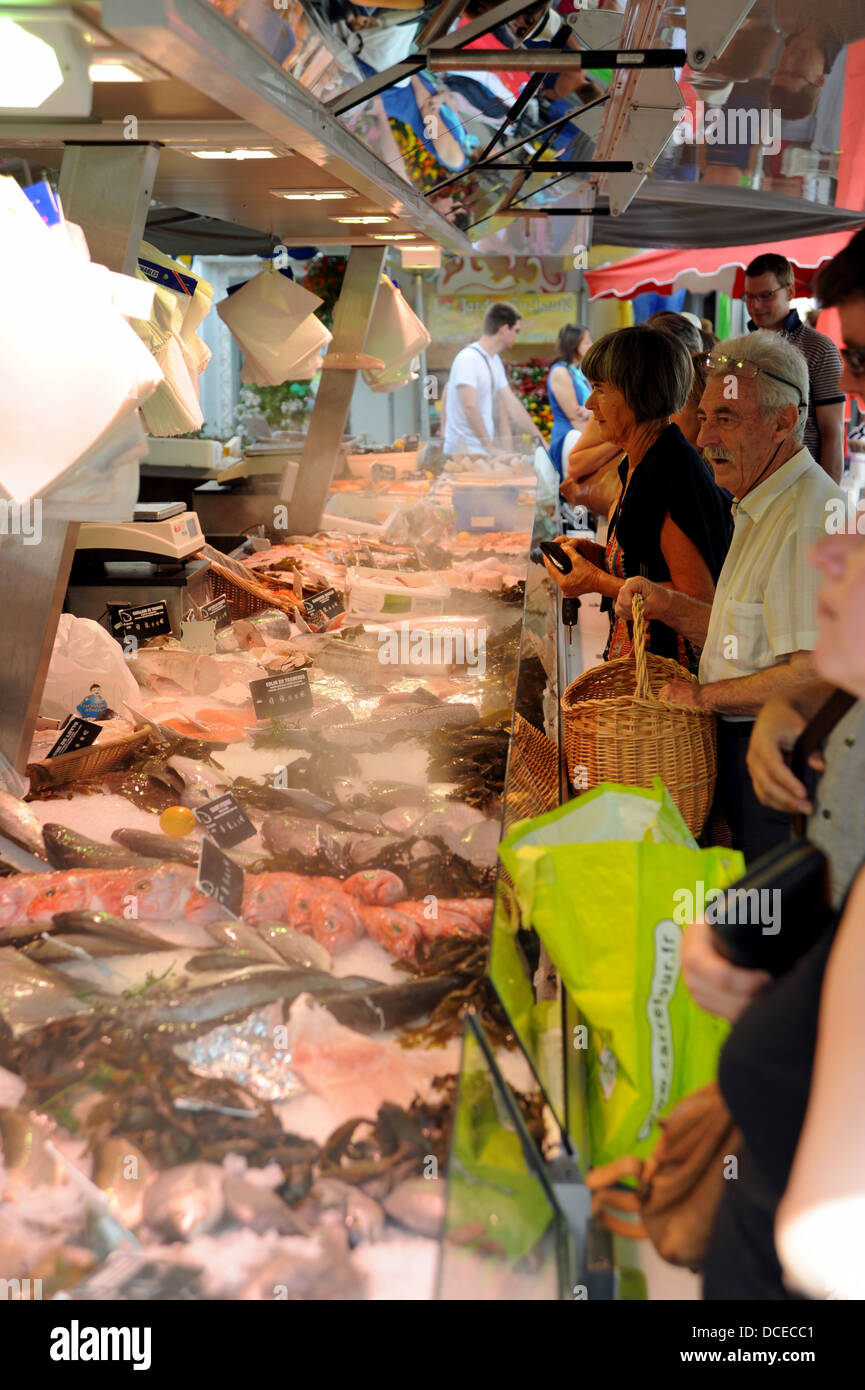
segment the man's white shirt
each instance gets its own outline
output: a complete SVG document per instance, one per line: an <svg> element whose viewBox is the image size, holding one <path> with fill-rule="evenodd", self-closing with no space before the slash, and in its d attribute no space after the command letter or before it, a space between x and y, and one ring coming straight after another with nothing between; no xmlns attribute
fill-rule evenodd
<svg viewBox="0 0 865 1390"><path fill-rule="evenodd" d="M448 380L446 402L446 426L444 444L445 453L451 454L463 451L471 453L487 453L487 448L473 432L464 411L458 387L464 385L473 387L476 391L478 406L490 439L495 441L496 429L495 396L509 385L499 354L487 354L476 342L459 351L454 359Z"/></svg>
<svg viewBox="0 0 865 1390"><path fill-rule="evenodd" d="M826 534L827 501L845 496L804 447L734 506L734 530L730 548L718 579L698 675L702 684L750 675L776 664L780 659L795 652L814 649L818 637L816 612L819 572L807 561L810 548Z"/></svg>

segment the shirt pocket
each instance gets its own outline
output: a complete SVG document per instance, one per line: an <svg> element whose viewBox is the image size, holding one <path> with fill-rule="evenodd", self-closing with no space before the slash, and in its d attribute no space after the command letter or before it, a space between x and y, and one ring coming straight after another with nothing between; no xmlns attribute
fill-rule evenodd
<svg viewBox="0 0 865 1390"><path fill-rule="evenodd" d="M741 674L750 674L774 664L767 633L763 603L730 600L728 604L729 631L723 635L724 654L739 670Z"/></svg>

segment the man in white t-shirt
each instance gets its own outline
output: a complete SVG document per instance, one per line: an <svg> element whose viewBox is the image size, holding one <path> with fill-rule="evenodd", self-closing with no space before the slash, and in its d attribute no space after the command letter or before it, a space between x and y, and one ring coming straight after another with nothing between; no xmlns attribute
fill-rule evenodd
<svg viewBox="0 0 865 1390"><path fill-rule="evenodd" d="M517 436L527 432L535 442L543 443L537 427L509 386L499 352L514 347L520 327L520 317L514 306L504 303L494 303L487 312L480 338L457 353L451 368L444 401L443 422L444 450L448 455L460 452L483 454L512 447L512 429Z"/></svg>

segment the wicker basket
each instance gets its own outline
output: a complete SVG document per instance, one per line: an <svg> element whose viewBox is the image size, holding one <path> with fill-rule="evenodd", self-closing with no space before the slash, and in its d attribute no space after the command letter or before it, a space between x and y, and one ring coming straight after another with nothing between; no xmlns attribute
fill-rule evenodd
<svg viewBox="0 0 865 1390"><path fill-rule="evenodd" d="M519 820L542 815L559 805L559 761L557 747L540 731L516 712L514 719L504 816L504 826L506 830Z"/></svg>
<svg viewBox="0 0 865 1390"><path fill-rule="evenodd" d="M241 577L229 569L211 561L209 573L209 585L212 599L225 596L232 619L244 618L267 608L275 608L290 613L298 607L297 602L287 597L283 598L250 578Z"/></svg>
<svg viewBox="0 0 865 1390"><path fill-rule="evenodd" d="M696 682L696 678L676 661L645 652L645 626L642 595L635 594L633 601L634 654L591 669L571 683L562 697L564 742L569 774L573 780L575 767L585 768L585 787L580 779L580 790L589 789L605 781L648 787L655 775L663 780L694 836L703 828L712 800L716 771L716 733L713 713L657 701L657 691L670 680Z"/></svg>
<svg viewBox="0 0 865 1390"><path fill-rule="evenodd" d="M151 736L150 728L145 728L103 744L98 744L27 764L26 771L32 792L63 786L73 782L89 780L117 767L132 753L147 743Z"/></svg>

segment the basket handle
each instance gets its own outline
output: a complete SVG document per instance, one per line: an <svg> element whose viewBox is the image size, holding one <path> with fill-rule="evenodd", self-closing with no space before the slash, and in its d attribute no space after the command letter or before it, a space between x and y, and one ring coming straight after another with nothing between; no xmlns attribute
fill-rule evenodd
<svg viewBox="0 0 865 1390"><path fill-rule="evenodd" d="M641 593L635 592L632 597L633 633L633 643L636 671L636 689L635 694L637 699L653 701L654 697L650 687L645 645L646 641L646 621L644 615L644 599Z"/></svg>

